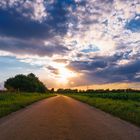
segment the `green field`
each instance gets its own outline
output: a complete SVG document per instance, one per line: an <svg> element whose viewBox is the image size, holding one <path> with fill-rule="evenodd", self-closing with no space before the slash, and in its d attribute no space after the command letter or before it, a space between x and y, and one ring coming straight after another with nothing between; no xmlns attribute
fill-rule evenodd
<svg viewBox="0 0 140 140"><path fill-rule="evenodd" d="M30 104L39 100L53 96L55 96L51 94L47 94L33 93L0 93L0 117L2 117L10 113L25 107L26 106Z"/></svg>
<svg viewBox="0 0 140 140"><path fill-rule="evenodd" d="M121 118L122 119L126 120L139 126L140 126L140 93L99 93L95 93L91 94L69 94L67 95L76 99L86 103L100 109L104 111L112 114Z"/></svg>

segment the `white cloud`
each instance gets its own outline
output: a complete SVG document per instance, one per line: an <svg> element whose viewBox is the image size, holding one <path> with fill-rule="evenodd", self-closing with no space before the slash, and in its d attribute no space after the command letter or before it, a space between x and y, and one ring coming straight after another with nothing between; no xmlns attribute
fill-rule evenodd
<svg viewBox="0 0 140 140"><path fill-rule="evenodd" d="M32 12L30 16L31 19L42 22L45 18L46 18L47 14L45 6L45 4L44 0L36 0L33 2L27 0L23 5L24 8L28 10L31 10Z"/></svg>
<svg viewBox="0 0 140 140"><path fill-rule="evenodd" d="M135 17L136 13L139 13L139 2L138 0L134 1L126 1L116 0L112 2L106 1L99 2L98 0L89 0L91 1L87 1L86 6L78 6L76 10L77 11L74 11L70 10L70 15L74 18L70 18L69 29L68 33L67 34L64 39L66 44L64 44L73 50L72 56L74 52L78 52L84 48L88 48L89 44L93 44L99 47L100 48L100 52L106 54L108 51L108 53L112 53L118 49L118 43L119 45L124 44L126 44L125 49L125 51L130 49L129 45L130 42L135 42L139 40L139 33L134 33L129 30L125 29L125 27L126 23L130 21L131 19ZM135 44L131 49L138 49L139 44L135 43ZM80 2L80 0L79 0L75 2ZM77 42L74 45L73 42Z"/></svg>
<svg viewBox="0 0 140 140"><path fill-rule="evenodd" d="M47 17L47 13L45 5L45 0L33 0L35 1L27 0L1 0L0 3L0 7L4 9L6 9L10 7L13 8L23 16L26 17L28 17L33 20L41 22Z"/></svg>

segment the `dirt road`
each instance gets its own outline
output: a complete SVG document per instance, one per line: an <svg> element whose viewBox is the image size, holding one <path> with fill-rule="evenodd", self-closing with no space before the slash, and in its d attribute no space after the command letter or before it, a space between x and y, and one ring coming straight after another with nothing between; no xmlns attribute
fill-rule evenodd
<svg viewBox="0 0 140 140"><path fill-rule="evenodd" d="M28 107L1 119L0 120L0 140L140 140L140 128L139 128L119 119L92 107L68 97L60 95L58 96L43 100Z"/></svg>

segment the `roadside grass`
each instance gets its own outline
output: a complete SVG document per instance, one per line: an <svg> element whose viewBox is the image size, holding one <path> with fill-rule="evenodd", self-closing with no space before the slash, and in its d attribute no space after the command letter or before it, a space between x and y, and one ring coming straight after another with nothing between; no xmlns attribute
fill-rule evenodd
<svg viewBox="0 0 140 140"><path fill-rule="evenodd" d="M78 100L86 103L102 110L120 118L130 122L139 126L140 126L140 93L112 93L98 94L94 93L96 94L82 94L84 95L78 94L69 94L67 95Z"/></svg>
<svg viewBox="0 0 140 140"><path fill-rule="evenodd" d="M40 100L43 99L54 96L53 94L48 94L32 93L1 93L0 96L0 117L2 117L11 113L27 106L28 105L32 104L32 103Z"/></svg>

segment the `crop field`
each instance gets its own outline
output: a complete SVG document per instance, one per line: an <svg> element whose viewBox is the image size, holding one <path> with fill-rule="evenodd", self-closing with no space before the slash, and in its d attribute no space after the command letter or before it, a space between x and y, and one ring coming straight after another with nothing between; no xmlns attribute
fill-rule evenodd
<svg viewBox="0 0 140 140"><path fill-rule="evenodd" d="M10 113L25 107L26 106L32 103L45 98L50 97L55 95L50 94L46 94L34 93L0 93L0 117L4 116Z"/></svg>
<svg viewBox="0 0 140 140"><path fill-rule="evenodd" d="M140 126L140 93L89 93L91 94L85 93L87 94L68 94L68 96L69 96L76 99L86 103L102 110L120 118L135 124L139 126Z"/></svg>

